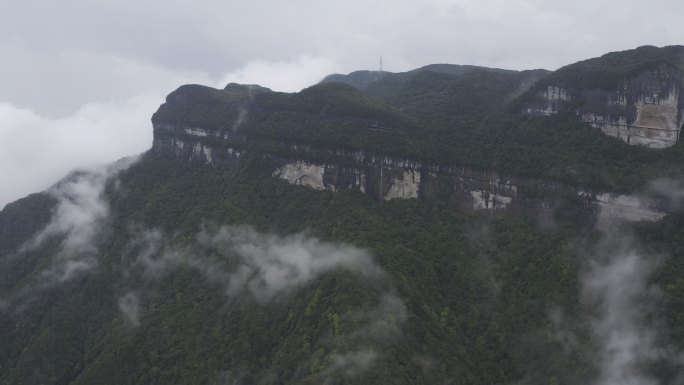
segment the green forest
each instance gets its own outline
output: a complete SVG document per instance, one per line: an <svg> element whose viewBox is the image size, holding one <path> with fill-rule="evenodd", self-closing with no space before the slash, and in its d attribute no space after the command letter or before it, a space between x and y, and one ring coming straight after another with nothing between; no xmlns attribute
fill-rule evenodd
<svg viewBox="0 0 684 385"><path fill-rule="evenodd" d="M452 381L471 384L512 383L525 380L541 384L575 383L595 376L591 358L594 351L580 293L579 277L588 257L607 237L596 230L561 220L549 227L533 219L504 213L460 213L448 198L432 201L400 200L381 203L359 192L319 192L268 177L256 178L261 160L253 159L237 170L207 167L147 155L106 188L113 216L98 240L98 269L51 288L36 287L35 274L59 251L59 238L38 252L4 253L2 269L2 296L12 300L12 312L1 313L2 365L0 381L7 384L138 384L307 383L438 383ZM263 302L248 293L235 297L226 294L221 283L207 278L199 269L184 265L157 279L147 278L136 261L140 246L130 241L149 228L164 234L169 247L193 246L201 230L246 223L260 233L284 236L300 233L336 244L347 244L367 250L384 275L373 279L341 267ZM675 337L684 333L681 321L682 276L681 215L672 215L662 222L631 228L637 246L645 255L669 254L651 278L663 291L661 314ZM37 194L9 206L0 216L3 233L26 240L22 227L39 229L28 214L14 232L5 218L20 207L25 212L43 212L44 198ZM382 314L389 335L365 335L368 319L387 295L401 303L398 316L386 308ZM141 304L138 324L132 325L120 311L116 300L133 289ZM361 351L373 359L366 370L336 364L345 355ZM665 380L676 374L670 362L655 362L653 369ZM562 326L578 338L571 348L559 336ZM4 235L1 249L14 248L18 241ZM553 324L551 314L562 312L565 325ZM227 256L219 262L230 271L235 261ZM209 250L197 256L209 259Z"/></svg>

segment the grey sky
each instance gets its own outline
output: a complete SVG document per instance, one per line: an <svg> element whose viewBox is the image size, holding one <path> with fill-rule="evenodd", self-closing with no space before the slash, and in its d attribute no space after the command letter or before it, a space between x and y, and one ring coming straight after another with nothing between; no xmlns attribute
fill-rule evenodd
<svg viewBox="0 0 684 385"><path fill-rule="evenodd" d="M190 82L219 86L231 81L257 83L282 91L294 91L316 82L327 73L377 68L382 53L387 71L401 71L436 62L483 65L514 69L546 68L550 69L604 53L649 44L661 46L682 43L684 2L672 0L635 1L599 0L554 1L550 0L288 0L196 0L192 1L108 0L0 0L0 179L4 181L0 194L0 206L29 193L44 189L73 167L112 161L119 157L143 151L152 144L149 118L166 94L181 84Z"/></svg>

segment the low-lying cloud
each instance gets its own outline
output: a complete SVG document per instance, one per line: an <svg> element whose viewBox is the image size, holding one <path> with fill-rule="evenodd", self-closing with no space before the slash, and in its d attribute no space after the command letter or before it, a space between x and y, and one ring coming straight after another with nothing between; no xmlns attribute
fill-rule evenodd
<svg viewBox="0 0 684 385"><path fill-rule="evenodd" d="M101 244L107 228L110 212L105 190L110 183L116 189L118 185L114 183L119 174L137 161L138 157L129 157L107 166L75 171L45 192L55 198L55 205L52 209L51 217L48 224L7 258L40 258L40 262L35 273L17 287L4 299L0 299L0 307L25 310L45 291L72 280L97 268L101 257Z"/></svg>
<svg viewBox="0 0 684 385"><path fill-rule="evenodd" d="M134 327L140 326L140 299L137 293L130 291L124 295L119 298L118 303L119 308L122 313L127 321Z"/></svg>
<svg viewBox="0 0 684 385"><path fill-rule="evenodd" d="M367 324L357 333L366 338L378 342L391 341L401 335L401 328L407 318L407 310L403 301L395 295L390 293L386 293L382 295L379 305L364 315L367 320Z"/></svg>
<svg viewBox="0 0 684 385"><path fill-rule="evenodd" d="M324 274L339 268L350 270L368 276L379 276L383 273L373 262L371 257L366 251L349 245L333 244L302 234L298 234L282 237L271 234L261 234L248 227L221 227L215 234L205 231L201 232L198 237L199 244L214 250L225 256L237 255L241 262L241 266L230 274L229 293L237 293L244 290L251 292L256 298L264 300L284 291L302 286Z"/></svg>
<svg viewBox="0 0 684 385"><path fill-rule="evenodd" d="M247 291L259 301L267 301L277 295L305 285L324 274L339 269L353 271L365 276L381 277L383 273L366 251L349 245L328 243L304 234L297 234L282 237L274 234L264 234L246 226L224 226L214 230L204 229L199 232L194 243L190 246L180 247L168 245L168 239L158 230L142 231L136 243L139 249L136 264L143 267L144 275L149 278L158 279L178 268L184 267L191 268L201 273L208 281L225 285L226 295L235 296Z"/></svg>
<svg viewBox="0 0 684 385"><path fill-rule="evenodd" d="M379 357L378 353L369 349L364 349L362 350L354 351L338 354L338 353L331 355L331 365L324 371L323 376L328 379L322 383L326 384L331 383L331 379L339 380L341 378L350 378L358 375L369 368Z"/></svg>
<svg viewBox="0 0 684 385"><path fill-rule="evenodd" d="M649 283L650 277L658 265L659 258L647 258L639 253L629 240L619 239L614 241L609 234L605 245L599 246L590 260L588 268L582 278L583 296L590 310L590 331L597 349L597 368L600 373L596 383L603 385L656 385L660 383L650 371L653 365L662 359L670 359L670 352L660 344L659 337L666 332L653 316L660 297L660 291Z"/></svg>
<svg viewBox="0 0 684 385"><path fill-rule="evenodd" d="M54 186L48 191L57 201L50 222L28 244L24 246L24 250L37 248L50 239L61 238L58 252L55 256L50 267L42 272L42 277L50 281L65 282L82 272L92 269L97 265L97 258L99 253L97 239L106 223L109 212L109 206L104 196L104 191L109 181L119 173L132 165L138 159L133 157L121 160L109 166L74 172L64 180Z"/></svg>
<svg viewBox="0 0 684 385"><path fill-rule="evenodd" d="M668 209L672 211L680 211L684 202L684 185L682 181L668 178L660 178L649 182L646 192L649 195L657 198L664 199Z"/></svg>
<svg viewBox="0 0 684 385"><path fill-rule="evenodd" d="M266 306L281 296L289 294L314 282L323 275L339 270L345 270L358 274L362 279L382 280L385 276L383 270L375 264L371 255L366 251L350 245L327 242L303 233L285 236L258 232L249 226L223 226L211 228L205 226L190 243L176 246L161 230L149 230L133 229L138 235L129 248L132 253L131 264L131 276L138 275L142 280L141 285L146 286L163 279L178 269L190 269L196 271L204 280L223 289L228 300L244 295L252 297L262 306ZM403 301L388 289L380 294L377 303L370 308L358 309L342 315L342 321L357 325L342 338L342 345L329 341L322 344L331 349L326 359L326 368L317 375L323 383L331 378L344 378L356 376L366 370L381 357L377 347L390 345L402 335L402 327L407 318L407 308ZM130 292L119 299L119 307L126 320L136 327L140 321L140 302L145 291L139 290L134 293Z"/></svg>

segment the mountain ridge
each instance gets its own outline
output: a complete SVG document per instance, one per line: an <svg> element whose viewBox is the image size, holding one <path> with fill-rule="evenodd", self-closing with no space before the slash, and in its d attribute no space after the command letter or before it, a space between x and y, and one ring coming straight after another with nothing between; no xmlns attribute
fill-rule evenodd
<svg viewBox="0 0 684 385"><path fill-rule="evenodd" d="M326 162L326 153L339 150L372 152L381 155L406 158L450 167L461 166L522 176L544 178L577 185L622 191L632 191L643 187L648 177L655 178L669 166L677 168L679 153L677 120L684 119L677 98L651 96L671 84L674 96L679 94L679 81L662 80L650 75L630 81L634 90L623 96L606 91L568 91L555 85L554 75L541 71L512 71L490 70L467 66L447 66L451 74L424 70L429 67L401 74L401 81L392 81L390 74L368 86L364 91L333 82L322 83L293 94L265 92L227 102L228 95L214 97L211 103L188 96L185 102L178 104L171 97L154 115L155 138L170 138L161 127L178 127L168 132L207 128L213 133L204 133L199 140L220 143L216 138L223 137L227 146L234 150L252 148L279 156L298 156L296 148L321 148L316 160ZM615 62L614 57L633 57L643 51L647 51L646 63L661 65L660 58L681 55L682 49L677 47L661 49L647 47L610 55L591 61L593 69ZM670 148L654 152L634 146L617 144L610 136L615 136L630 144L651 143ZM562 68L561 73L587 64L581 63ZM647 128L647 124L664 124L662 129ZM674 79L675 74L664 70L663 75ZM196 140L190 135L177 140ZM170 96L183 92L182 86ZM193 153L184 153L184 157L191 158ZM197 151L204 151L201 143Z"/></svg>

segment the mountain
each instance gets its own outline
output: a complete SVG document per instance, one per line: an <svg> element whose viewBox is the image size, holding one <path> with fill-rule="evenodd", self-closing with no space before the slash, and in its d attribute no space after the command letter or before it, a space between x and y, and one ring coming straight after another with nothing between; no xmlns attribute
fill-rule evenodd
<svg viewBox="0 0 684 385"><path fill-rule="evenodd" d="M0 213L0 384L410 384L465 383L476 384L675 383L680 376L684 329L681 319L684 291L682 150L678 138L664 146L618 139L584 115L592 114L626 127L673 123L678 110L680 47L644 47L570 65L555 71L511 71L469 66L434 65L400 74L363 72L335 76L295 94L280 93L255 85L228 84L223 90L187 84L171 93L153 116L154 143L148 153L101 168L73 172L50 189L9 204Z"/></svg>

